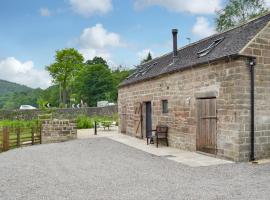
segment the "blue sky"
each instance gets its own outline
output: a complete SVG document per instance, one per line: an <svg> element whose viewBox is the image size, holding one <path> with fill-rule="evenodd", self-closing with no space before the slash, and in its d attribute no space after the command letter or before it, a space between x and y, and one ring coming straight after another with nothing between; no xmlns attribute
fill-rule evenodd
<svg viewBox="0 0 270 200"><path fill-rule="evenodd" d="M179 46L185 46L188 42L187 37L190 37L192 42L215 33L214 26L215 11L220 9L224 6L225 0L108 0L23 0L0 0L0 24L1 28L0 35L0 67L1 71L0 78L30 86L34 88L40 87L45 88L50 85L50 78L47 72L44 70L45 66L53 62L56 49L72 47L76 48L84 55L85 59L90 59L94 56L102 56L107 59L112 68L122 65L129 68L139 63L142 58L150 51L153 53L154 57L167 53L172 50L171 33L171 28L179 28Z"/></svg>

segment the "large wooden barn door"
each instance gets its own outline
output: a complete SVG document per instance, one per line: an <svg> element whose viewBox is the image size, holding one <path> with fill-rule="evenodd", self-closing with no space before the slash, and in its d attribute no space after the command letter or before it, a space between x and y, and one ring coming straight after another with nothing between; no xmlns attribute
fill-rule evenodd
<svg viewBox="0 0 270 200"><path fill-rule="evenodd" d="M216 98L210 98L208 99L198 99L197 104L198 120L197 141L197 150L200 151L208 153L215 154L217 153L217 125L216 104Z"/></svg>
<svg viewBox="0 0 270 200"><path fill-rule="evenodd" d="M134 130L135 136L140 138L144 137L142 135L142 103L138 103L140 102L136 103L135 102L134 117Z"/></svg>

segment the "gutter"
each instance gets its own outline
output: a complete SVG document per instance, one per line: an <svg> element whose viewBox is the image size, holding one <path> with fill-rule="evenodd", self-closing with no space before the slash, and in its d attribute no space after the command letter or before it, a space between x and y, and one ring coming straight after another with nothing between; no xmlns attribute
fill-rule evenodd
<svg viewBox="0 0 270 200"><path fill-rule="evenodd" d="M254 93L255 89L254 78L254 68L256 64L256 58L249 58L248 61L248 65L250 72L250 103L251 109L250 116L251 114L250 129L250 161L255 161L255 120L253 119L255 119L254 115L255 116L254 108L255 102Z"/></svg>

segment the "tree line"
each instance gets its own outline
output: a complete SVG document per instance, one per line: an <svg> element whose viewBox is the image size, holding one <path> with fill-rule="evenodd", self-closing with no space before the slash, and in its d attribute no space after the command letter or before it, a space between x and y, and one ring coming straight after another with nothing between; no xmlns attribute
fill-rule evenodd
<svg viewBox="0 0 270 200"><path fill-rule="evenodd" d="M111 102L117 102L117 95L118 85L126 78L132 73L132 70L124 69L120 66L116 70L112 70L104 59L100 57L95 57L91 60L84 61L83 57L77 50L72 48L56 51L55 60L52 64L46 67L48 71L53 79L53 83L58 86L59 96L58 94L60 107L67 107L71 105L83 102L89 106L96 106L98 101L105 100ZM46 104L46 98L43 103Z"/></svg>
<svg viewBox="0 0 270 200"><path fill-rule="evenodd" d="M111 69L106 61L100 57L96 57L91 60L84 61L81 54L76 49L63 49L56 52L55 61L50 65L46 67L53 79L53 85L45 90L39 89L31 89L24 91L9 93L11 94L0 95L0 109L18 109L22 105L31 105L40 108L45 108L48 104L52 107L58 108L71 107L72 104L79 104L83 100L84 105L96 107L98 101L105 100L111 102L117 102L118 91L118 85L134 71L131 69L126 69L120 66L116 69Z"/></svg>

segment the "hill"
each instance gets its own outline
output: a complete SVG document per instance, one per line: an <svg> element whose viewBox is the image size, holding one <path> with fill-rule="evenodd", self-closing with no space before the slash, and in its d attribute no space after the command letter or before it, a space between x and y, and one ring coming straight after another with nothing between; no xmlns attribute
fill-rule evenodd
<svg viewBox="0 0 270 200"><path fill-rule="evenodd" d="M35 89L33 89L29 87L22 85L2 80L0 80L0 110L3 109L17 109L22 105L31 105L37 107L39 107L39 103L43 104L49 101L51 105L55 107L58 107L59 103L59 88L56 84L44 90L40 89L41 88Z"/></svg>
<svg viewBox="0 0 270 200"><path fill-rule="evenodd" d="M34 89L31 88L23 85L22 85L15 83L9 82L4 80L0 80L0 96L7 95L17 92L28 92Z"/></svg>
<svg viewBox="0 0 270 200"><path fill-rule="evenodd" d="M13 95L16 94L25 93L29 93L35 90L31 88L26 86L15 83L9 82L10 81L0 80L0 109L2 109L6 104L6 107L10 107L8 106L13 105L13 101L17 100L19 98L18 95ZM16 107L18 107L17 104ZM13 106L12 107L13 109ZM15 106L14 107L15 109Z"/></svg>

